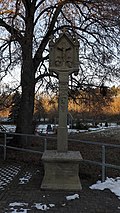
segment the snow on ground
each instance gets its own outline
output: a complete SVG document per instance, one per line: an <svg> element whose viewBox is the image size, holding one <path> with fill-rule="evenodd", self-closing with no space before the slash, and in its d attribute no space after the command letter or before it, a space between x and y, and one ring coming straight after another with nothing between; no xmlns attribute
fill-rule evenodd
<svg viewBox="0 0 120 213"><path fill-rule="evenodd" d="M48 205L40 203L36 203L32 206L39 210L45 211L51 209L49 208L55 207L55 204L48 204Z"/></svg>
<svg viewBox="0 0 120 213"><path fill-rule="evenodd" d="M105 132L110 129L115 129L113 128L119 127L116 123L112 123L107 126L109 127L105 127L105 125L101 126L99 126L95 128L91 127L87 129L89 130L82 129L84 130L72 129L70 129L68 124L68 134L82 133L86 132L85 133L91 134L90 133L98 132L102 132L106 131ZM45 134L43 135L50 134L56 134L54 133L56 132L52 131L47 132L47 126L49 125L45 124L41 124L37 126L36 129L36 133L41 134ZM52 129L54 129L54 124L50 124ZM57 127L59 125L56 125L56 129Z"/></svg>
<svg viewBox="0 0 120 213"><path fill-rule="evenodd" d="M15 213L26 213L30 211L28 210L32 210L34 208L38 210L45 211L49 210L51 208L55 207L55 204L50 204L34 203L29 209L28 206L29 204L28 203L20 202L12 202L14 203L10 203L8 207L8 209L6 209L5 213L10 213L8 212Z"/></svg>
<svg viewBox="0 0 120 213"><path fill-rule="evenodd" d="M68 134L81 133L85 132L91 134L89 133L100 132L104 131L103 132L107 130L117 128L115 127L120 127L120 126L119 126L115 123L111 123L113 124L109 124L108 127L105 127L105 125L101 126L96 127L98 128L93 128L91 127L87 130L70 129L68 124ZM45 134L43 135L50 134L55 134L55 132L53 130L55 126L54 124L50 124L52 129L51 131L47 131L47 128L48 124L40 124L36 126L35 132L39 134ZM14 125L7 124L5 125L4 123L3 127L8 131L6 132L15 132L16 126ZM59 125L56 125L56 129L57 127Z"/></svg>
<svg viewBox="0 0 120 213"><path fill-rule="evenodd" d="M13 203L9 203L8 207L5 212L6 213L10 213L8 212L15 213L26 213L30 211L28 210L32 210L35 211L32 209L35 209L43 211L49 211L50 209L55 207L55 204L53 203L46 204L44 203L38 203L36 202L32 204L34 205L30 205L30 206L28 209L29 204L25 202L11 202ZM67 196L64 198L68 201L75 200L75 199L79 199L79 195L78 194L74 194L72 195ZM63 207L66 206L66 203L64 203L60 205ZM43 197L45 197L44 195Z"/></svg>
<svg viewBox="0 0 120 213"><path fill-rule="evenodd" d="M76 198L79 199L79 195L77 194L73 194L75 195L67 196L66 197L66 198L68 201L76 199Z"/></svg>
<svg viewBox="0 0 120 213"><path fill-rule="evenodd" d="M15 203L10 203L9 205L9 209L6 209L5 213L9 213L7 212L14 213L27 213L30 209L26 207L28 207L28 203L14 202Z"/></svg>
<svg viewBox="0 0 120 213"><path fill-rule="evenodd" d="M12 202L14 203L10 203L9 206L13 207L18 206L22 206L20 207L24 206L28 206L28 203L24 203L16 202Z"/></svg>
<svg viewBox="0 0 120 213"><path fill-rule="evenodd" d="M101 190L108 189L115 194L118 198L119 200L120 198L120 177L114 178L116 179L110 178L106 177L108 178L104 181L106 182L97 181L96 184L94 184L88 188L92 189L96 189Z"/></svg>
<svg viewBox="0 0 120 213"><path fill-rule="evenodd" d="M7 124L2 126L6 128L5 129L9 132L15 132L16 128L16 126L14 125L12 125L8 124L10 125Z"/></svg>
<svg viewBox="0 0 120 213"><path fill-rule="evenodd" d="M19 179L20 183L19 181L19 184L27 184L30 180L32 176L33 175L29 172L26 172L24 176L20 178Z"/></svg>

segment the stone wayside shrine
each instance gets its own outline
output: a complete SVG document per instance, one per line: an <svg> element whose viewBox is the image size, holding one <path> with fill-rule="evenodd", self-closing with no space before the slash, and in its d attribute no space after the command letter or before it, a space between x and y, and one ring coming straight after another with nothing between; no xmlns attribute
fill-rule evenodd
<svg viewBox="0 0 120 213"><path fill-rule="evenodd" d="M57 137L57 150L46 150L43 154L42 159L44 166L45 173L44 176L41 187L42 189L61 190L78 190L82 189L79 177L79 164L82 159L81 155L79 151L68 151L68 135L67 124L68 102L68 88L69 76L72 72L77 75L79 68L79 43L77 39L70 36L64 31L55 41L51 40L49 45L50 51L49 64L49 68L50 72L54 72L58 74L59 80L59 121Z"/></svg>

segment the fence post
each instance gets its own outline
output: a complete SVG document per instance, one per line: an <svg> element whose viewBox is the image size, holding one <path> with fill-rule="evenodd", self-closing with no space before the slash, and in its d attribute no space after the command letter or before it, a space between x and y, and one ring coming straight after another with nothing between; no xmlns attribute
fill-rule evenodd
<svg viewBox="0 0 120 213"><path fill-rule="evenodd" d="M106 181L105 180L105 169L106 171L105 162L105 145L102 145L102 182Z"/></svg>
<svg viewBox="0 0 120 213"><path fill-rule="evenodd" d="M4 135L4 160L6 160L6 141L7 137L6 136L6 132Z"/></svg>

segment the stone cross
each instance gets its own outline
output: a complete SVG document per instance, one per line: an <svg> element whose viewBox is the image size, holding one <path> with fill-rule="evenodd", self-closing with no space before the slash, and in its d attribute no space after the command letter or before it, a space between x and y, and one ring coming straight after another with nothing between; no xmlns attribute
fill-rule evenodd
<svg viewBox="0 0 120 213"><path fill-rule="evenodd" d="M67 124L68 104L68 90L69 74L73 73L77 73L79 68L79 44L76 38L72 38L66 33L62 33L59 37L55 42L52 39L50 42L50 53L49 68L50 72L54 72L58 74L59 80L59 122L58 126L57 143L57 151L60 152L67 152L68 150L68 137Z"/></svg>
<svg viewBox="0 0 120 213"><path fill-rule="evenodd" d="M43 154L42 159L44 166L45 171L43 180L41 186L42 189L53 190L81 190L82 188L79 177L79 164L82 159L82 157L79 151L68 151L68 140L67 123L68 101L68 90L69 74L73 73L77 74L79 67L79 46L78 42L75 38L71 38L67 33L64 33L59 36L59 38L55 40L51 40L50 45L50 51L49 66L50 72L54 72L58 75L59 79L59 122L57 138L57 150L46 150Z"/></svg>

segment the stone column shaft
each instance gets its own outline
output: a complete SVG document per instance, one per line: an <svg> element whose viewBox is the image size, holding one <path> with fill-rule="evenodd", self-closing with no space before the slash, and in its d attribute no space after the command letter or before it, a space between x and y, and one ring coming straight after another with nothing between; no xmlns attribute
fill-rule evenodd
<svg viewBox="0 0 120 213"><path fill-rule="evenodd" d="M67 152L68 150L68 137L67 122L68 106L68 85L69 77L68 73L67 73L61 72L63 73L59 73L59 122L58 126L57 143L57 151L60 152Z"/></svg>

